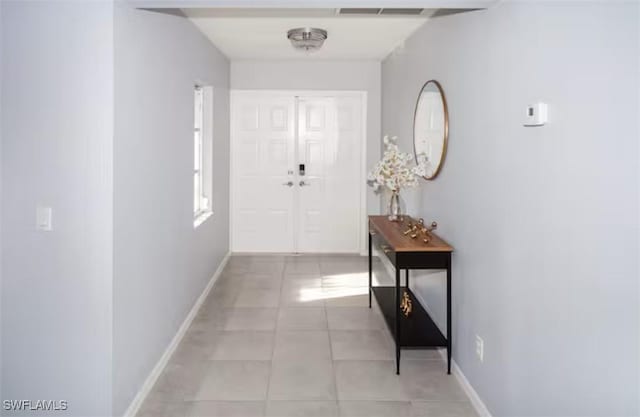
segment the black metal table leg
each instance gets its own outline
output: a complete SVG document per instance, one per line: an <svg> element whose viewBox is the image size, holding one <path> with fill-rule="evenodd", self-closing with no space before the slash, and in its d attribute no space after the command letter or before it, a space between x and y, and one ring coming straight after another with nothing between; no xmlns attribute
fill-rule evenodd
<svg viewBox="0 0 640 417"><path fill-rule="evenodd" d="M373 307L372 306L372 236L369 232L368 256L369 278L369 308Z"/></svg>
<svg viewBox="0 0 640 417"><path fill-rule="evenodd" d="M400 374L400 346L401 348L400 339L401 336L400 331L401 331L400 326L401 313L400 308L400 283L400 269L396 267L395 274L396 272L395 301L396 305L395 312L395 326L396 358L396 374Z"/></svg>
<svg viewBox="0 0 640 417"><path fill-rule="evenodd" d="M409 287L409 269L406 269L405 272L405 285L408 290Z"/></svg>
<svg viewBox="0 0 640 417"><path fill-rule="evenodd" d="M452 333L452 317L451 310L452 312L451 299L451 260L450 255L447 264L447 364L448 374L451 374L451 367Z"/></svg>

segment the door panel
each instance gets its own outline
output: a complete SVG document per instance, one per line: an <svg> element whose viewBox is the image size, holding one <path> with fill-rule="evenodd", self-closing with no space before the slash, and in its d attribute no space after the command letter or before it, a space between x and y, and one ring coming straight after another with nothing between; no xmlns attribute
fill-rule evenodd
<svg viewBox="0 0 640 417"><path fill-rule="evenodd" d="M298 103L298 163L305 163L306 175L299 179L308 185L300 187L297 202L298 221L297 230L297 247L300 252L359 252L360 210L360 183L362 170L360 153L362 128L362 101L356 97L301 97Z"/></svg>
<svg viewBox="0 0 640 417"><path fill-rule="evenodd" d="M232 214L233 250L252 252L290 252L294 251L293 218L293 205L294 187L282 185L292 179L288 172L293 163L294 151L294 130L295 106L293 97L243 97L234 101L232 123L232 144L233 149L232 178L234 209Z"/></svg>
<svg viewBox="0 0 640 417"><path fill-rule="evenodd" d="M288 109L284 107L278 106L274 106L271 110L271 126L272 130L277 131L286 131L289 129L288 120L291 116Z"/></svg>
<svg viewBox="0 0 640 417"><path fill-rule="evenodd" d="M242 252L359 252L361 219L360 206L360 189L364 187L361 162L363 126L363 102L359 95L331 97L312 96L300 97L283 93L244 93L234 95L232 111L232 208L232 250ZM305 176L299 175L298 164L305 164ZM290 180L295 186L284 186Z"/></svg>
<svg viewBox="0 0 640 417"><path fill-rule="evenodd" d="M258 130L259 126L259 111L260 109L258 103L248 103L243 105L239 115L241 123L240 127L241 131L254 131Z"/></svg>

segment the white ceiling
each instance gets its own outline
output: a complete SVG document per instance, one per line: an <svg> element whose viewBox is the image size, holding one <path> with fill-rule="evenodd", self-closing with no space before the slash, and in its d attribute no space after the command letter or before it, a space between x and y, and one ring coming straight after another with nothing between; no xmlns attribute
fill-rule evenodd
<svg viewBox="0 0 640 417"><path fill-rule="evenodd" d="M406 39L427 20L427 16L337 16L335 9L253 9L184 9L183 11L210 40L228 57L233 60L254 59L370 59L379 60L383 59ZM328 37L320 51L307 53L294 49L286 37L287 30L298 27L316 27L328 30Z"/></svg>
<svg viewBox="0 0 640 417"><path fill-rule="evenodd" d="M258 7L283 8L311 8L316 7L325 8L348 7L416 7L437 9L442 8L486 8L496 4L502 0L126 0L131 6L142 8L199 8L209 7L254 8Z"/></svg>

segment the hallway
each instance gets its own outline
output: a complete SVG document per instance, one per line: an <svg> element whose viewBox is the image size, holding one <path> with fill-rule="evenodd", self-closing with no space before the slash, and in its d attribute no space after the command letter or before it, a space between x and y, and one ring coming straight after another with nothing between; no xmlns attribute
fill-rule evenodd
<svg viewBox="0 0 640 417"><path fill-rule="evenodd" d="M244 417L265 416L381 416L476 416L475 412L454 376L446 374L445 366L437 350L404 351L400 377L394 374L393 342L377 308L368 309L367 280L367 258L358 256L232 256L182 341L137 416L240 416ZM376 258L374 265L374 283L391 282L382 265Z"/></svg>

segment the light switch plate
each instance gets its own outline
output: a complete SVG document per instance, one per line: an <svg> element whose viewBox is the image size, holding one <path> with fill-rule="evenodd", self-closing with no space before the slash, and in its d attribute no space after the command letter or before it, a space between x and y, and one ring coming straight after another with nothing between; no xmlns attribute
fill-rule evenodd
<svg viewBox="0 0 640 417"><path fill-rule="evenodd" d="M477 359L481 362L483 362L484 356L484 342L482 338L478 335L476 335L476 355Z"/></svg>
<svg viewBox="0 0 640 417"><path fill-rule="evenodd" d="M48 207L37 207L36 212L36 224L37 230L42 231L52 231L52 208Z"/></svg>

